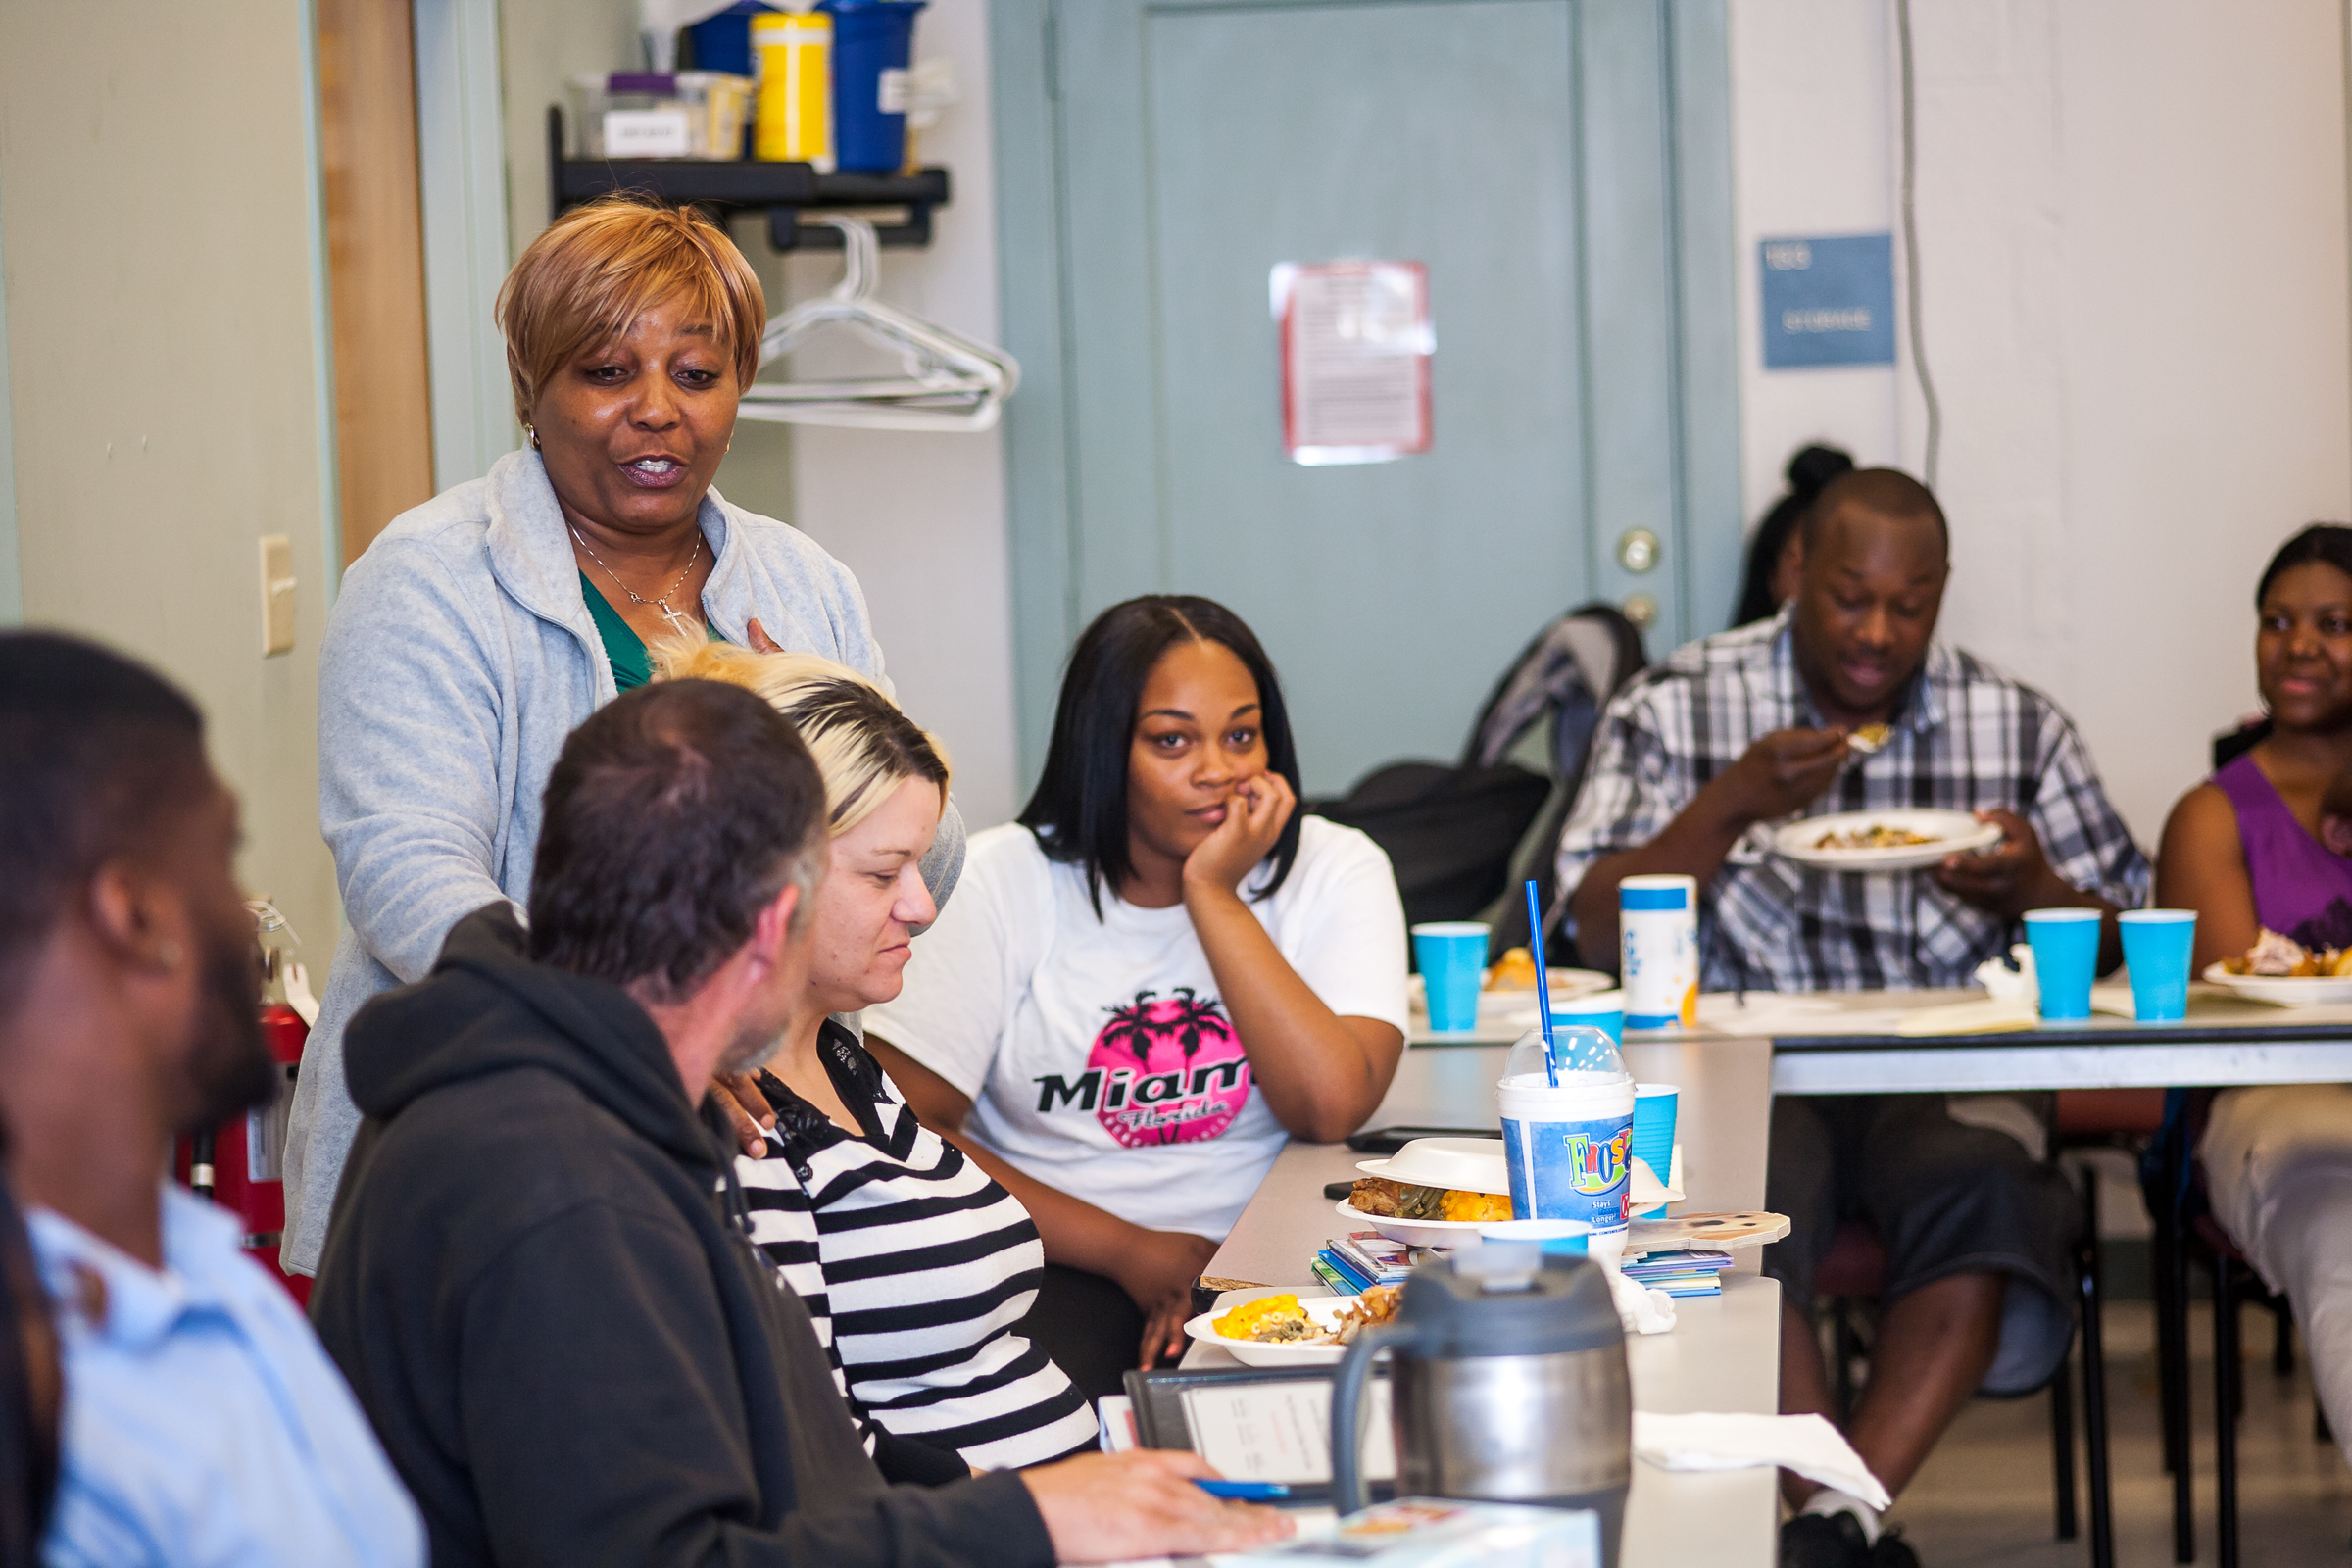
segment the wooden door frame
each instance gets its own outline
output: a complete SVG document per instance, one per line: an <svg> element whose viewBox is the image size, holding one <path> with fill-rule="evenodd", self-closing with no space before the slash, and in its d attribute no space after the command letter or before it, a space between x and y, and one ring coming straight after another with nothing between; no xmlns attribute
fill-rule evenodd
<svg viewBox="0 0 2352 1568"><path fill-rule="evenodd" d="M13 388L8 348L7 304L4 270L0 270L0 627L23 622L23 604L18 514L14 462ZM5 255L4 243L0 243L0 257Z"/></svg>
<svg viewBox="0 0 2352 1568"><path fill-rule="evenodd" d="M393 517L435 494L420 217L413 15L410 0L311 0L317 105L318 198L322 208L331 374L332 484L336 500L328 556L334 573L355 560Z"/></svg>
<svg viewBox="0 0 2352 1568"><path fill-rule="evenodd" d="M1081 626L1077 451L1065 289L1070 247L1059 177L1063 121L1057 95L1055 18L1064 0L990 0L1001 318L1004 343L1024 367L1022 392L1007 405L1004 421L1018 756L1023 776L1034 777L1042 763L1062 662ZM1654 644L1712 629L1714 600L1728 609L1738 580L1742 542L1727 0L1569 0L1580 44L1579 73L1612 38L1645 30L1663 43L1660 80L1645 87L1662 98L1667 134L1661 154L1670 186L1672 365L1666 368L1675 418L1670 505L1683 546L1672 561L1684 623L1652 632ZM1642 585L1601 546L1611 523L1587 478L1594 534L1588 578L1596 596L1619 600ZM1613 182L1591 162L1591 127L1584 136L1588 212L1604 212ZM1148 10L1232 7L1237 0L1144 0ZM1589 318L1597 285L1587 242L1584 309ZM1586 406L1594 407L1595 365L1586 351ZM1289 8L1333 0L1263 0Z"/></svg>

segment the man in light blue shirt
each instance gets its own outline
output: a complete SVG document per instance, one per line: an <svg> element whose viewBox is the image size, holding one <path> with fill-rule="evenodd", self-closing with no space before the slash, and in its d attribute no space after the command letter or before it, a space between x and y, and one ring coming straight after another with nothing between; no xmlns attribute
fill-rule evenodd
<svg viewBox="0 0 2352 1568"><path fill-rule="evenodd" d="M66 1390L59 1490L42 1554L50 1565L234 1565L245 1568L419 1568L425 1556L421 1522L351 1395L283 1289L240 1253L241 1228L229 1215L167 1184L163 1163L173 1137L265 1102L275 1074L260 1039L252 924L236 882L237 805L207 764L198 710L152 672L93 646L44 633L0 633L0 1112L11 1130L8 1163L56 1316Z"/></svg>
<svg viewBox="0 0 2352 1568"><path fill-rule="evenodd" d="M423 1560L421 1523L361 1412L286 1292L241 1253L241 1229L227 1213L175 1188L163 1191L162 1269L153 1269L52 1210L34 1207L26 1220L44 1282L56 1302L67 1388L60 1493L43 1553L50 1564L362 1564L403 1568Z"/></svg>

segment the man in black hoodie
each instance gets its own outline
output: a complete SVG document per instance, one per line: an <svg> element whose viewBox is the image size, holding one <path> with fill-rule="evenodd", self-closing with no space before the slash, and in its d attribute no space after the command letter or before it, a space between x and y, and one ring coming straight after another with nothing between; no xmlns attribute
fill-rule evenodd
<svg viewBox="0 0 2352 1568"><path fill-rule="evenodd" d="M860 1446L806 1311L747 1245L725 1146L699 1110L712 1077L761 1060L807 987L806 908L825 862L823 787L808 754L771 706L734 687L681 680L624 694L574 732L550 777L525 935L503 904L460 922L428 979L378 999L353 1020L344 1047L352 1094L367 1118L339 1192L313 1307L315 1321L426 1516L435 1564L821 1565L825 1568L995 1568L1235 1549L1288 1533L1279 1515L1211 1499L1187 1479L1209 1472L1191 1454L1102 1455L930 1487L887 1485Z"/></svg>

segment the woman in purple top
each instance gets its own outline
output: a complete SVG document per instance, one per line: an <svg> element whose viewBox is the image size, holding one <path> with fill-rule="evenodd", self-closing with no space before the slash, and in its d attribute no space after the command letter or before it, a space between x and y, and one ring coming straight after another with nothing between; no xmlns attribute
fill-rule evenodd
<svg viewBox="0 0 2352 1568"><path fill-rule="evenodd" d="M2329 847L2352 849L2352 821L2334 811L2328 785L2352 769L2352 528L2314 524L2287 541L2268 566L2258 587L2257 675L2270 721L2270 734L2182 798L2168 820L2159 856L2155 896L2160 906L2196 908L2195 970L2246 951L2265 927L2312 948L2352 947L2352 862ZM2271 1287L2287 1294L2309 1345L2315 1387L2331 1427L2352 1446L2352 1085L2240 1087L2218 1094L2198 1150L2217 1216Z"/></svg>

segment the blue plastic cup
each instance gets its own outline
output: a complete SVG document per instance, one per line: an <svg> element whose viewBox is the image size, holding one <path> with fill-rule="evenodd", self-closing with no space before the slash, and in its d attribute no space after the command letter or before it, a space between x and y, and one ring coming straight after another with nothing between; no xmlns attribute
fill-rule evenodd
<svg viewBox="0 0 2352 1568"><path fill-rule="evenodd" d="M1443 1033L1474 1030L1491 933L1485 922L1426 922L1411 927L1416 964L1423 977L1430 1027Z"/></svg>
<svg viewBox="0 0 2352 1568"><path fill-rule="evenodd" d="M2184 1015L2192 959L2195 911L2186 909L2147 909L2123 912L2119 917L2123 948L2132 991L2135 1018L2141 1022L2182 1019Z"/></svg>
<svg viewBox="0 0 2352 1568"><path fill-rule="evenodd" d="M1637 1083L1631 1151L1634 1157L1643 1160L1662 1187L1672 1184L1672 1158L1680 1091L1675 1085ZM1635 1217L1662 1216L1666 1206L1662 1204L1635 1212Z"/></svg>
<svg viewBox="0 0 2352 1568"><path fill-rule="evenodd" d="M1624 993L1618 989L1551 1003L1551 1014L1555 1027L1586 1026L1601 1029L1622 1047L1624 1034Z"/></svg>
<svg viewBox="0 0 2352 1568"><path fill-rule="evenodd" d="M2034 960L2039 993L2039 1014L2045 1021L2084 1020L2090 1016L2089 995L2095 973L2102 916L2099 910L2084 908L2047 908L2029 911L2023 916Z"/></svg>
<svg viewBox="0 0 2352 1568"><path fill-rule="evenodd" d="M834 36L831 51L836 162L842 172L896 173L905 159L905 96L915 18L927 0L818 0L818 8L833 17Z"/></svg>

